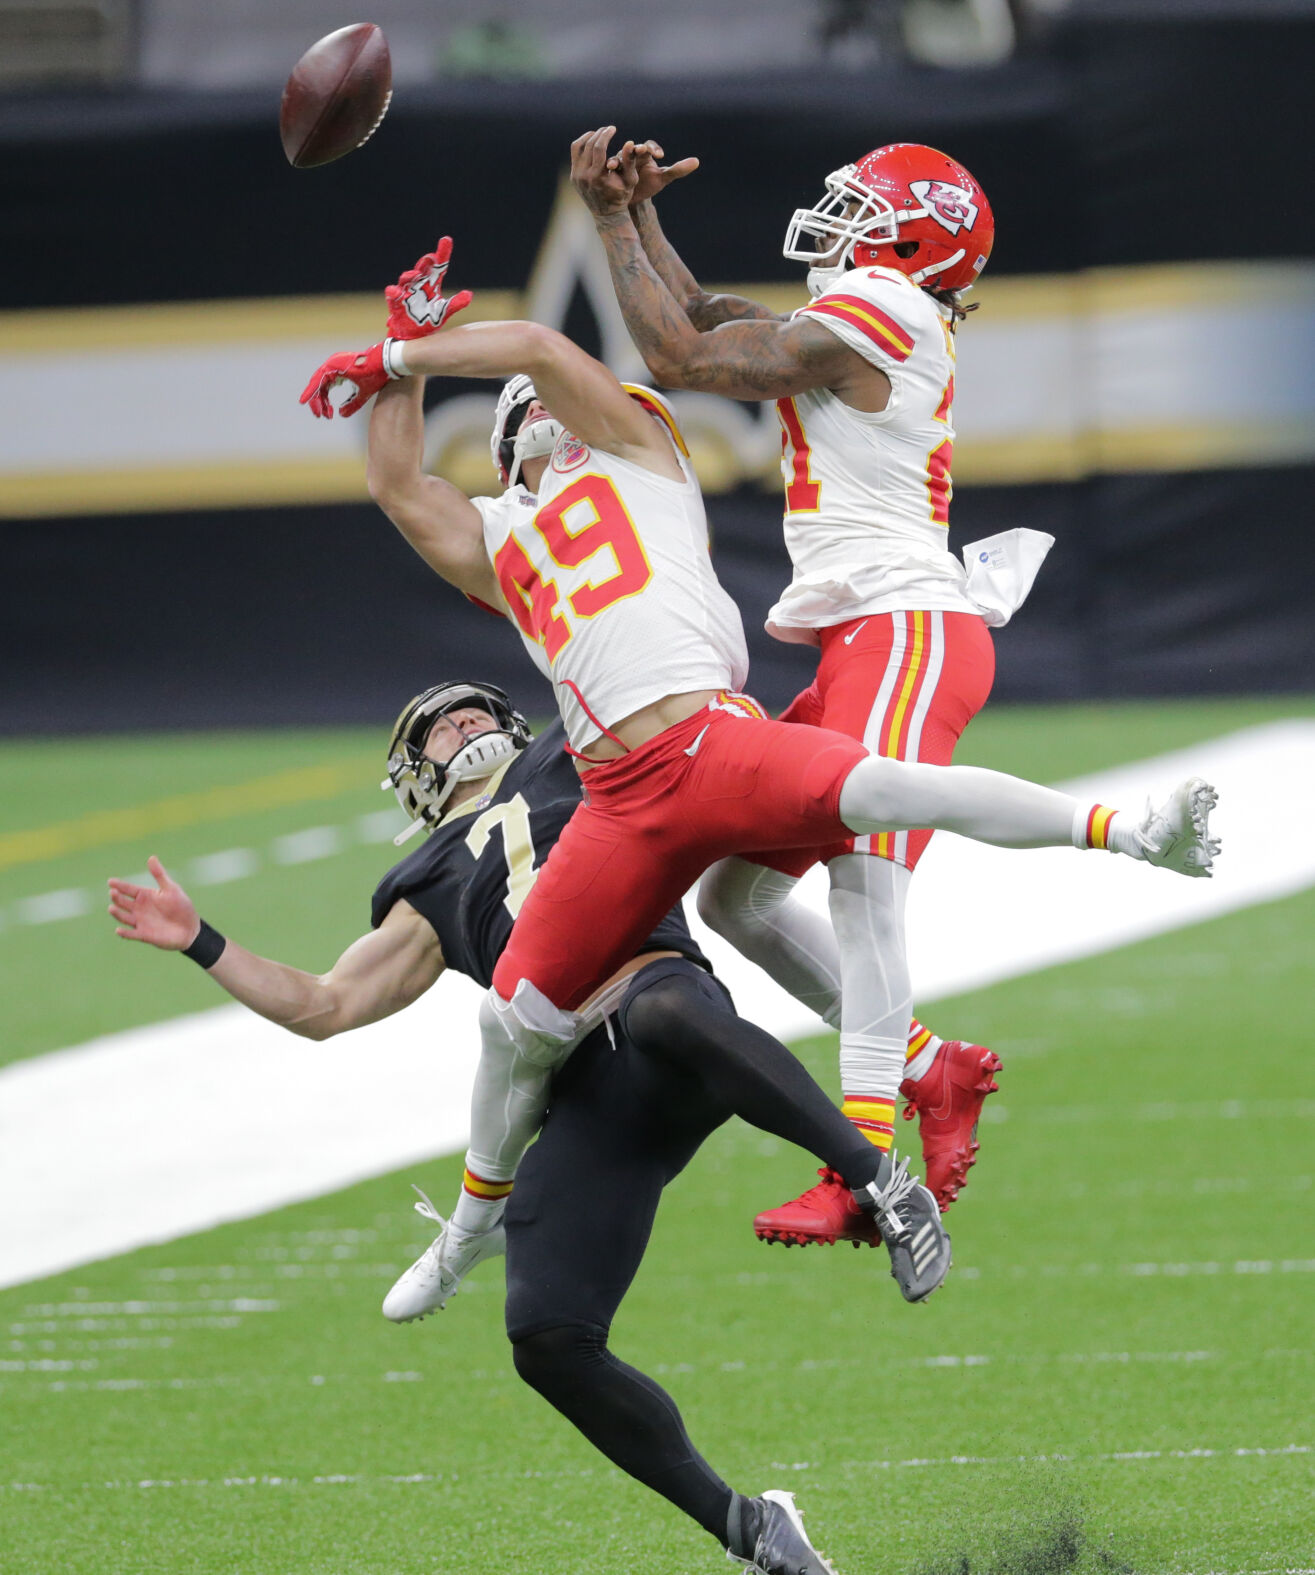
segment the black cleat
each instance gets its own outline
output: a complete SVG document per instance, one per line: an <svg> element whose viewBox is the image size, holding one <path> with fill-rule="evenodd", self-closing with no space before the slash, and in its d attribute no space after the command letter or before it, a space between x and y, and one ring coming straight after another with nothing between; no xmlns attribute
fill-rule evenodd
<svg viewBox="0 0 1315 1575"><path fill-rule="evenodd" d="M733 1503L728 1531L732 1545L727 1550L727 1558L760 1575L839 1575L833 1565L813 1547L804 1529L802 1516L795 1505L793 1494L782 1490L768 1490L757 1498L745 1501L737 1497ZM751 1548L747 1547L743 1522L745 1508L751 1508L757 1527Z"/></svg>

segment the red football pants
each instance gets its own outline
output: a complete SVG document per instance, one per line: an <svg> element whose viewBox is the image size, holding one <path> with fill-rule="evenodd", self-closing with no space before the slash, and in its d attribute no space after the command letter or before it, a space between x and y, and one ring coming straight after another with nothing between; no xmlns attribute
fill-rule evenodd
<svg viewBox="0 0 1315 1575"><path fill-rule="evenodd" d="M868 751L853 739L831 731L773 721L729 696L668 729L619 759L593 766L584 777L585 800L574 813L531 888L493 975L493 987L508 1000L521 979L528 979L559 1008L574 1009L623 964L635 956L659 919L715 860L753 847L786 849L829 842L847 833L837 811L842 784Z"/></svg>
<svg viewBox="0 0 1315 1575"><path fill-rule="evenodd" d="M988 700L996 661L990 631L980 615L933 611L902 611L868 616L821 630L821 657L815 682L791 703L779 720L835 730L863 742L870 753L900 760L948 765L965 727ZM870 853L914 869L933 833L924 829L855 836L849 834L824 846L781 853L767 850L745 856L770 868L798 877L814 864L851 852Z"/></svg>

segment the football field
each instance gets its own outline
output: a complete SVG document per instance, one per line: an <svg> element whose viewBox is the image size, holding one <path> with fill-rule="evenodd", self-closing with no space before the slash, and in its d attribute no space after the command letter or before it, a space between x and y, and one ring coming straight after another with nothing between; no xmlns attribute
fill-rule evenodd
<svg viewBox="0 0 1315 1575"><path fill-rule="evenodd" d="M736 1488L796 1490L815 1540L848 1575L1048 1575L1058 1571L1315 1572L1315 1078L1308 1043L1315 888L929 1005L924 1017L939 1033L983 1039L1005 1058L1000 1091L985 1107L981 1161L948 1219L957 1260L945 1287L923 1307L902 1304L879 1252L768 1247L752 1238L751 1216L808 1183L807 1157L734 1121L716 1135L668 1193L645 1265L615 1325L613 1347L672 1391L696 1442ZM452 1155L291 1207L0 1291L0 1571L221 1575L426 1575L430 1572L677 1575L726 1567L713 1541L605 1462L514 1375L501 1325L501 1266L484 1265L443 1315L399 1329L378 1315L379 1298L429 1237L407 1205L413 1178L442 1206L459 1185L460 1159ZM227 999L191 965L117 942L101 910L104 876L138 872L152 851L178 872L210 919L254 949L318 971L367 926L369 891L393 857L376 730L10 744L0 748L0 992L6 1004L0 1060L17 1061ZM959 758L1054 781L1164 752L1259 722L1315 715L1315 701L1281 700L994 710L973 725ZM836 1091L834 1038L797 1047L828 1088Z"/></svg>

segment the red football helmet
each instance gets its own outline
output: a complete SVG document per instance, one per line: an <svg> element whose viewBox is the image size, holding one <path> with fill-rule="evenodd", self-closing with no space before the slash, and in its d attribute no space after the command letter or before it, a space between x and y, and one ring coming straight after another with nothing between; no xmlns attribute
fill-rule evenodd
<svg viewBox="0 0 1315 1575"><path fill-rule="evenodd" d="M879 148L826 177L827 196L813 208L795 210L783 248L786 258L811 263L810 284L826 288L830 279L848 267L881 266L901 271L917 285L952 290L969 288L987 262L994 240L994 222L990 204L977 182L963 166L937 150L920 144L896 143ZM913 243L912 255L898 255Z"/></svg>

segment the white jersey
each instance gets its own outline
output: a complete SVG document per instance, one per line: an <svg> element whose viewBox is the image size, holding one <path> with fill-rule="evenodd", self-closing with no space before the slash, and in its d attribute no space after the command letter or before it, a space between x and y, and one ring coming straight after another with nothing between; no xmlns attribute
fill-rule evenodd
<svg viewBox="0 0 1315 1575"><path fill-rule="evenodd" d="M738 608L717 580L710 559L708 530L700 489L686 458L680 457L684 480L676 481L594 448L567 432L558 441L535 496L515 487L498 499L474 498L484 522L484 541L507 606L536 665L552 682L571 745L582 753L616 723L669 694L743 687L749 658Z"/></svg>
<svg viewBox="0 0 1315 1575"><path fill-rule="evenodd" d="M955 350L948 317L929 295L897 271L876 267L844 272L827 291L797 313L828 328L890 378L891 394L885 410L873 414L854 410L827 389L814 390L776 402L783 430L782 473L785 484L785 539L794 567L794 578L768 616L768 630L783 640L814 643L816 629L867 615L900 610L979 611L967 593L964 567L948 550Z"/></svg>

